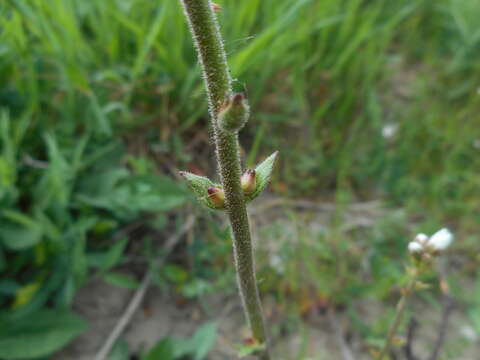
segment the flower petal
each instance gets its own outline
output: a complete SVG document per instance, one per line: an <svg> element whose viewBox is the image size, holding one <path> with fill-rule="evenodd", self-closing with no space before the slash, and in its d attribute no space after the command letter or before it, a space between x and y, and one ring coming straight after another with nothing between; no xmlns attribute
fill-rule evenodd
<svg viewBox="0 0 480 360"><path fill-rule="evenodd" d="M414 240L415 241L421 244L426 244L428 240L428 236L427 235L423 233L418 233L420 234L417 234Z"/></svg>
<svg viewBox="0 0 480 360"><path fill-rule="evenodd" d="M413 241L408 244L408 251L411 253L418 253L423 251L424 250L423 246L419 243L415 241Z"/></svg>
<svg viewBox="0 0 480 360"><path fill-rule="evenodd" d="M453 240L453 234L447 228L443 228L435 233L431 236L428 242L428 245L432 247L434 250L438 250L439 251L444 250L449 247L449 246Z"/></svg>

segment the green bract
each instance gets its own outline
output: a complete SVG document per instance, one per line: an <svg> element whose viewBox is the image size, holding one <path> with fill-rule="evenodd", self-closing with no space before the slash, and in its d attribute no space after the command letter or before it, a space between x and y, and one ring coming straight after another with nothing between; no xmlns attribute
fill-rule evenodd
<svg viewBox="0 0 480 360"><path fill-rule="evenodd" d="M220 210L224 208L219 208L212 203L209 198L208 189L213 187L217 188L221 188L221 184L216 184L211 181L207 177L199 176L189 172L181 171L180 174L186 181L190 189L196 197L198 201L210 208L217 210Z"/></svg>
<svg viewBox="0 0 480 360"><path fill-rule="evenodd" d="M260 195L269 183L275 162L278 155L278 151L271 155L262 162L255 168L256 176L256 190L251 194L246 196L247 201L251 201Z"/></svg>
<svg viewBox="0 0 480 360"><path fill-rule="evenodd" d="M214 183L206 177L196 175L188 172L183 171L179 173L186 180L189 187L199 201L210 208L217 210L223 210L226 208L217 206L209 199L208 189L212 187L222 189L221 185ZM275 162L279 152L275 152L258 165L255 169L256 183L256 188L251 194L245 194L245 198L247 203L251 201L260 195L269 183Z"/></svg>
<svg viewBox="0 0 480 360"><path fill-rule="evenodd" d="M225 131L232 132L237 132L245 125L249 118L250 110L247 100L242 93L237 93L229 97L227 101L222 106L218 114L218 124L221 129Z"/></svg>

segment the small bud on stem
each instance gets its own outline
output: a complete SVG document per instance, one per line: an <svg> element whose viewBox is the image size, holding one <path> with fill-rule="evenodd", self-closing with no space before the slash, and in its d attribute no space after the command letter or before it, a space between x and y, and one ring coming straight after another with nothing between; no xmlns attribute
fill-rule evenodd
<svg viewBox="0 0 480 360"><path fill-rule="evenodd" d="M222 8L219 4L212 2L211 3L211 7L214 12L218 12L222 10Z"/></svg>
<svg viewBox="0 0 480 360"><path fill-rule="evenodd" d="M243 93L235 93L227 99L227 100L221 107L218 114L218 123L221 129L228 132L237 132L244 126L247 121L249 117L250 110L247 99Z"/></svg>
<svg viewBox="0 0 480 360"><path fill-rule="evenodd" d="M225 207L225 194L223 190L223 189L216 187L210 187L207 189L208 197L209 199L214 208L221 209Z"/></svg>
<svg viewBox="0 0 480 360"><path fill-rule="evenodd" d="M255 192L257 186L256 181L256 171L253 169L247 169L244 173L241 178L241 183L242 189L245 195L249 195Z"/></svg>

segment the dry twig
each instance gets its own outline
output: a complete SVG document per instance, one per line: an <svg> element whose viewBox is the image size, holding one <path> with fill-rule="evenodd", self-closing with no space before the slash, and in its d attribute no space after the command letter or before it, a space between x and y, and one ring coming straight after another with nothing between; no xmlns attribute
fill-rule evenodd
<svg viewBox="0 0 480 360"><path fill-rule="evenodd" d="M131 320L136 311L140 305L152 280L154 268L159 266L166 258L184 234L194 225L195 215L190 215L180 230L169 238L165 244L163 255L159 257L151 264L150 268L143 277L141 284L137 289L124 312L101 348L95 356L95 360L105 360L117 340Z"/></svg>
<svg viewBox="0 0 480 360"><path fill-rule="evenodd" d="M421 360L414 354L413 349L413 344L415 337L415 332L418 326L418 321L414 318L416 317L412 317L409 323L407 334L407 338L406 343L404 349L405 356L407 360Z"/></svg>
<svg viewBox="0 0 480 360"><path fill-rule="evenodd" d="M445 341L448 327L448 323L451 315L455 307L455 303L453 298L447 293L444 293L442 301L442 315L439 332L435 343L433 349L431 356L430 355L429 360L437 360L439 356L441 348Z"/></svg>
<svg viewBox="0 0 480 360"><path fill-rule="evenodd" d="M332 327L337 343L340 348L343 360L355 360L355 359L346 341L339 323L333 306L330 306L327 312L327 317L331 327Z"/></svg>

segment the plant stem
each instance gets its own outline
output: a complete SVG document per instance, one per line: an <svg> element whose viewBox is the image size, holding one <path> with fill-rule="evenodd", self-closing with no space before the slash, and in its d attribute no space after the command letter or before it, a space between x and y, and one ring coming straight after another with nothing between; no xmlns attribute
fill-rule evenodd
<svg viewBox="0 0 480 360"><path fill-rule="evenodd" d="M396 309L396 314L393 322L389 329L387 336L386 342L377 360L382 360L390 350L392 343L402 319L405 312L408 301L415 288L417 277L416 271L415 271L408 283L405 289L403 289L403 293L400 299L397 304Z"/></svg>
<svg viewBox="0 0 480 360"><path fill-rule="evenodd" d="M214 133L216 148L217 159L219 166L222 184L225 194L226 209L232 229L234 246L234 257L239 287L245 313L254 338L260 343L265 344L265 349L259 357L266 360L270 359L265 324L256 280L254 258L248 217L245 200L240 181L241 173L238 138L237 132L230 132L224 131L218 126L217 119L219 108L232 94L231 80L219 28L209 0L181 0L188 20L201 65L209 102L209 107Z"/></svg>

